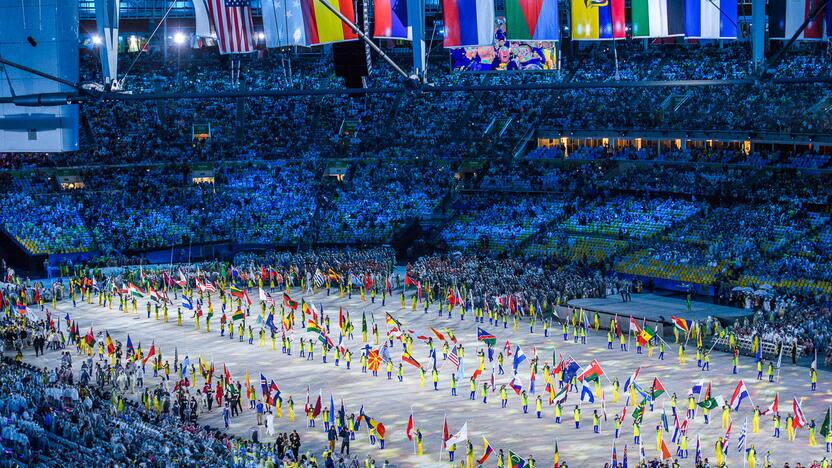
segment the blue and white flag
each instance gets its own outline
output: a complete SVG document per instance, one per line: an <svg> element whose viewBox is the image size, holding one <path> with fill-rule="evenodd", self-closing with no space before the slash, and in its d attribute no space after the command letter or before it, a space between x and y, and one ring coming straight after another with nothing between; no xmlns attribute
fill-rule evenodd
<svg viewBox="0 0 832 468"><path fill-rule="evenodd" d="M581 392L581 396L580 400L583 402L594 403L595 399L594 394L592 388L588 385L588 381L584 379L582 386Z"/></svg>
<svg viewBox="0 0 832 468"><path fill-rule="evenodd" d="M516 373L518 368L519 364L526 360L526 356L524 352L522 350L519 345L517 345L515 350L515 354L513 364L514 373Z"/></svg>
<svg viewBox="0 0 832 468"><path fill-rule="evenodd" d="M193 310L193 304L191 300L187 297L183 295L182 298L182 307L189 310Z"/></svg>

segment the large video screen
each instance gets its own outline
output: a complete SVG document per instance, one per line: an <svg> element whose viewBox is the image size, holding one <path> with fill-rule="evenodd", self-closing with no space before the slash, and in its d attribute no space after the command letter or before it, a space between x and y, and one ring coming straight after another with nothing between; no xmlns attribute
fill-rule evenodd
<svg viewBox="0 0 832 468"><path fill-rule="evenodd" d="M451 50L451 66L454 71L500 71L523 70L554 70L558 69L556 42L552 41L524 41L510 40L506 38L505 18L497 17L493 44L476 46L462 47Z"/></svg>

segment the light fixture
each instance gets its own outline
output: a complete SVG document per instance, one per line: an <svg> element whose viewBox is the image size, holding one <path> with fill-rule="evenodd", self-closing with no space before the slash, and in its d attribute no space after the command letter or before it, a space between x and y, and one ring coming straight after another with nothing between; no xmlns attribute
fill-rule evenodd
<svg viewBox="0 0 832 468"><path fill-rule="evenodd" d="M98 35L93 35L92 38L92 43L95 45L100 45L102 42L102 40L100 36Z"/></svg>
<svg viewBox="0 0 832 468"><path fill-rule="evenodd" d="M258 39L262 40L265 39L265 34L263 32L259 32L258 35Z"/></svg>
<svg viewBox="0 0 832 468"><path fill-rule="evenodd" d="M178 45L184 44L185 40L186 39L184 34L180 32L176 32L174 35L174 43Z"/></svg>

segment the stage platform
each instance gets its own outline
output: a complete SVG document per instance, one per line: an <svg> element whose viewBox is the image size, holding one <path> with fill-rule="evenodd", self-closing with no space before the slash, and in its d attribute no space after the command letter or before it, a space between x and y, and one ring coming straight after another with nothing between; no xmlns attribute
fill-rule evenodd
<svg viewBox="0 0 832 468"><path fill-rule="evenodd" d="M632 294L632 301L622 303L620 295L611 295L606 298L597 298L577 299L567 302L570 307L582 308L586 311L597 312L602 315L602 324L608 324L610 319L603 320L605 315L624 317L632 316L638 320L645 319L649 322L663 323L671 326L671 316L700 321L705 320L710 315L722 320L731 321L739 318L751 315L750 311L743 309L712 304L705 302L692 302L690 311L687 307L687 302L683 299L647 293Z"/></svg>

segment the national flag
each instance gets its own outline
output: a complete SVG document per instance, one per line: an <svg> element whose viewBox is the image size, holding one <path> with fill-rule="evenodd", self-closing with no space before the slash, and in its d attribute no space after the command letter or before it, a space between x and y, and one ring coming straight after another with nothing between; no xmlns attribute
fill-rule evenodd
<svg viewBox="0 0 832 468"><path fill-rule="evenodd" d="M417 368L421 368L421 366L419 362L408 352L404 351L401 357L402 362L408 363L409 364Z"/></svg>
<svg viewBox="0 0 832 468"><path fill-rule="evenodd" d="M640 333L641 329L636 320L631 316L629 322L629 332L634 334L637 335Z"/></svg>
<svg viewBox="0 0 832 468"><path fill-rule="evenodd" d="M298 308L298 302L292 299L288 294L284 292L283 295L283 302L285 306L290 308L294 310Z"/></svg>
<svg viewBox="0 0 832 468"><path fill-rule="evenodd" d="M184 379L186 377L188 369L190 365L189 357L186 355L185 359L183 360L181 369L180 378Z"/></svg>
<svg viewBox="0 0 832 468"><path fill-rule="evenodd" d="M152 343L151 347L148 352L146 356L143 359L141 364L146 365L146 363L155 353L155 343Z"/></svg>
<svg viewBox="0 0 832 468"><path fill-rule="evenodd" d="M409 417L408 422L406 428L406 435L408 439L408 440L412 441L413 439L413 431L414 427L413 418L413 414L411 413Z"/></svg>
<svg viewBox="0 0 832 468"><path fill-rule="evenodd" d="M583 381L585 379L593 381L599 379L604 373L603 369L601 368L600 364L597 360L593 360L590 364L577 378L579 381Z"/></svg>
<svg viewBox="0 0 832 468"><path fill-rule="evenodd" d="M467 422L465 422L459 431L453 435L445 441L445 446L446 448L451 445L456 444L468 440L468 433Z"/></svg>
<svg viewBox="0 0 832 468"><path fill-rule="evenodd" d="M640 371L640 367L634 371L634 372L625 382L624 388L623 389L624 393L628 391L630 386L634 383L637 378Z"/></svg>
<svg viewBox="0 0 832 468"><path fill-rule="evenodd" d="M408 16L408 8L406 0L374 0L374 22L373 37L378 38L405 39L412 39L412 30ZM405 285L408 284L409 277L406 273L405 278Z"/></svg>
<svg viewBox="0 0 832 468"><path fill-rule="evenodd" d="M696 404L701 407L710 410L712 410L718 407L719 405L718 401L714 398L709 396L706 396L703 400Z"/></svg>
<svg viewBox="0 0 832 468"><path fill-rule="evenodd" d="M254 27L251 14L251 0L207 0L207 7L217 38L220 54L239 53L248 53L254 51Z"/></svg>
<svg viewBox="0 0 832 468"><path fill-rule="evenodd" d="M671 458L671 453L668 448L666 443L662 436L661 443L661 459L663 460L667 460Z"/></svg>
<svg viewBox="0 0 832 468"><path fill-rule="evenodd" d="M828 408L823 422L820 429L820 433L825 439L832 429L831 424L832 426L832 409Z"/></svg>
<svg viewBox="0 0 832 468"><path fill-rule="evenodd" d="M386 312L386 322L388 325L396 327L400 329L402 328L402 326L401 322L396 319L388 312L387 314Z"/></svg>
<svg viewBox="0 0 832 468"><path fill-rule="evenodd" d="M685 0L685 38L718 39L737 39L737 15L738 9L737 0Z"/></svg>
<svg viewBox="0 0 832 468"><path fill-rule="evenodd" d="M799 28L809 17L820 2L813 0L770 0L768 6L769 28L769 38L774 39L790 39ZM807 26L798 37L799 40L818 40L823 38L824 22L825 13L821 10ZM826 9L831 8L827 4Z"/></svg>
<svg viewBox="0 0 832 468"><path fill-rule="evenodd" d="M737 445L737 450L740 454L744 451L747 434L747 419L746 417L738 438Z"/></svg>
<svg viewBox="0 0 832 468"><path fill-rule="evenodd" d="M459 368L460 364L460 360L458 354L457 348L455 345L451 350L448 356L448 361L455 365L457 369Z"/></svg>
<svg viewBox="0 0 832 468"><path fill-rule="evenodd" d="M128 333L126 345L127 355L130 356L135 354L135 352L132 341Z"/></svg>
<svg viewBox="0 0 832 468"><path fill-rule="evenodd" d="M505 5L506 13L506 35L509 40L546 40L556 41L560 39L559 30L558 6L556 0L507 0Z"/></svg>
<svg viewBox="0 0 832 468"><path fill-rule="evenodd" d="M595 399L593 389L589 385L586 379L582 384L581 395L580 400L583 402L594 403Z"/></svg>
<svg viewBox="0 0 832 468"><path fill-rule="evenodd" d="M303 301L302 310L305 315L311 315L314 320L317 321L319 316L319 313L317 309L313 304L309 302Z"/></svg>
<svg viewBox="0 0 832 468"><path fill-rule="evenodd" d="M774 399L772 403L767 409L762 412L761 411L761 415L773 414L777 414L779 411L779 396L776 392L775 395Z"/></svg>
<svg viewBox="0 0 832 468"><path fill-rule="evenodd" d="M477 340L485 343L490 346L494 346L496 343L496 337L482 328L478 327L477 332Z"/></svg>
<svg viewBox="0 0 832 468"><path fill-rule="evenodd" d="M493 452L493 449L488 442L484 436L482 436L483 442L483 452L482 456L478 459L476 463L480 465L484 464L485 462L490 456Z"/></svg>
<svg viewBox="0 0 832 468"><path fill-rule="evenodd" d="M275 301L273 297L267 292L265 291L261 288L260 287L258 291L259 299L260 301L268 303L272 306L275 306Z"/></svg>
<svg viewBox="0 0 832 468"><path fill-rule="evenodd" d="M194 306L193 307L193 303L190 298L189 298L183 294L182 299L182 305L181 303L182 308L184 308L188 310L193 310Z"/></svg>
<svg viewBox="0 0 832 468"><path fill-rule="evenodd" d="M733 419L729 420L729 424L725 434L723 437L723 443L722 441L723 449L724 450L726 450L732 429L733 421Z"/></svg>
<svg viewBox="0 0 832 468"><path fill-rule="evenodd" d="M656 334L655 330L654 330L649 326L645 325L640 331L637 337L637 342L642 346L647 344Z"/></svg>
<svg viewBox="0 0 832 468"><path fill-rule="evenodd" d="M212 292L210 293L216 292L216 288L211 282L211 281L206 278L203 283L203 291ZM251 1L249 0L229 0L232 1ZM224 1L222 0L210 0L213 1Z"/></svg>
<svg viewBox="0 0 832 468"><path fill-rule="evenodd" d="M182 270L179 270L179 274L180 278L179 280L174 280L171 278L174 284L175 284L181 288L183 288L186 286L187 282L186 278L183 273Z"/></svg>
<svg viewBox="0 0 832 468"><path fill-rule="evenodd" d="M738 411L740 405L743 400L750 397L748 390L744 383L742 378L737 385L734 391L730 400L730 406L734 411Z"/></svg>
<svg viewBox="0 0 832 468"><path fill-rule="evenodd" d="M518 368L519 364L526 360L526 356L524 352L522 350L519 345L516 345L514 358L513 363L514 372L516 373Z"/></svg>
<svg viewBox="0 0 832 468"><path fill-rule="evenodd" d="M458 341L454 334L449 328L445 327L444 330L448 337L448 338L452 343L456 344L459 342Z"/></svg>
<svg viewBox="0 0 832 468"><path fill-rule="evenodd" d="M137 298L144 298L145 296L145 292L140 288L135 285L131 282L128 285L127 289L127 293Z"/></svg>
<svg viewBox="0 0 832 468"><path fill-rule="evenodd" d="M105 343L106 349L108 354L110 355L114 353L115 351L115 346L108 332L106 332Z"/></svg>
<svg viewBox="0 0 832 468"><path fill-rule="evenodd" d="M527 461L521 457L511 450L509 450L508 455L508 463L507 468L526 468Z"/></svg>
<svg viewBox="0 0 832 468"><path fill-rule="evenodd" d="M370 350L368 353L368 368L372 371L377 371L379 368L382 361L381 357L378 350Z"/></svg>
<svg viewBox="0 0 832 468"><path fill-rule="evenodd" d="M695 463L699 463L701 461L702 457L701 446L700 436L697 432L697 438L695 452Z"/></svg>
<svg viewBox="0 0 832 468"><path fill-rule="evenodd" d="M655 377L653 383L651 390L651 399L654 401L660 396L666 392L665 388L661 382L659 381L658 377Z"/></svg>
<svg viewBox="0 0 832 468"><path fill-rule="evenodd" d="M523 387L521 382L518 376L514 375L510 381L509 386L518 396L521 392Z"/></svg>
<svg viewBox="0 0 832 468"><path fill-rule="evenodd" d="M232 321L235 321L244 319L245 315L242 310L240 308L236 309L232 315Z"/></svg>
<svg viewBox="0 0 832 468"><path fill-rule="evenodd" d="M379 435L380 437L384 437L385 433L385 426L379 421L365 414L364 418L367 423L369 427L373 428Z"/></svg>
<svg viewBox="0 0 832 468"><path fill-rule="evenodd" d="M690 331L691 326L693 321L683 319L672 315L672 320L675 327L687 335Z"/></svg>
<svg viewBox="0 0 832 468"><path fill-rule="evenodd" d="M611 467L614 468L618 468L618 460L615 442L613 444L612 450L611 463Z"/></svg>
<svg viewBox="0 0 832 468"><path fill-rule="evenodd" d="M565 386L560 389L554 396L552 400L554 404L563 404L566 400L568 396L568 386L565 385Z"/></svg>
<svg viewBox="0 0 832 468"><path fill-rule="evenodd" d="M559 452L557 440L556 439L554 454L554 468L559 468ZM625 452L626 454L626 450L625 448Z"/></svg>
<svg viewBox="0 0 832 468"><path fill-rule="evenodd" d="M443 425L442 434L443 446L447 441L450 437L446 414L443 417Z"/></svg>
<svg viewBox="0 0 832 468"><path fill-rule="evenodd" d="M792 423L792 428L800 428L806 425L806 419L800 403L795 396L793 399L793 409L794 417Z"/></svg>
<svg viewBox="0 0 832 468"><path fill-rule="evenodd" d="M691 393L697 395L698 397L701 393L703 388L703 380L700 380L700 381L692 386L692 388Z"/></svg>
<svg viewBox="0 0 832 468"><path fill-rule="evenodd" d="M316 286L316 287L320 288L325 284L326 280L326 279L323 274L323 272L319 269L317 269L313 277L313 280Z"/></svg>
<svg viewBox="0 0 832 468"><path fill-rule="evenodd" d="M572 24L572 40L590 40L625 39L625 17L624 0L588 0L571 2Z"/></svg>
<svg viewBox="0 0 832 468"><path fill-rule="evenodd" d="M445 338L443 334L438 331L434 328L430 327L430 331L440 340L445 342Z"/></svg>
<svg viewBox="0 0 832 468"><path fill-rule="evenodd" d="M91 327L87 334L86 334L84 339L86 343L89 347L93 347L95 343L96 342L94 333L92 327Z"/></svg>
<svg viewBox="0 0 832 468"><path fill-rule="evenodd" d="M644 412L645 410L646 400L642 400L638 404L634 410L632 415L634 422L639 423L643 420Z"/></svg>
<svg viewBox="0 0 832 468"><path fill-rule="evenodd" d="M19 303L18 302L17 309L18 314L25 316L27 311L27 307L25 304Z"/></svg>
<svg viewBox="0 0 832 468"><path fill-rule="evenodd" d="M490 45L493 41L494 35L495 13L494 0L442 0L444 16L445 32L444 46L449 48L465 46Z"/></svg>
<svg viewBox="0 0 832 468"><path fill-rule="evenodd" d="M665 37L682 36L685 32L685 0L631 0L631 24L633 37Z"/></svg>

